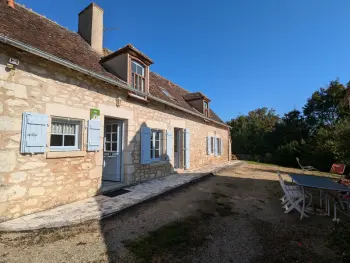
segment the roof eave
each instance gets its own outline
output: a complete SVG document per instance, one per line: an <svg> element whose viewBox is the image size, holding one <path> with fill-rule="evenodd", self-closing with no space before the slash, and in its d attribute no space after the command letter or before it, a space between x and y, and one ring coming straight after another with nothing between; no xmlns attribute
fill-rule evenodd
<svg viewBox="0 0 350 263"><path fill-rule="evenodd" d="M126 90L134 92L140 95L149 97L151 99L162 103L182 111L220 125L222 126L229 127L229 126L225 124L203 116L185 109L174 104L161 99L154 96L153 95L138 91L130 87L124 82L119 81L87 69L73 63L69 61L62 59L51 54L38 49L26 44L14 39L8 37L1 33L0 36L0 42L1 42L40 57L61 65L66 67L77 71L95 78L113 85L115 85Z"/></svg>

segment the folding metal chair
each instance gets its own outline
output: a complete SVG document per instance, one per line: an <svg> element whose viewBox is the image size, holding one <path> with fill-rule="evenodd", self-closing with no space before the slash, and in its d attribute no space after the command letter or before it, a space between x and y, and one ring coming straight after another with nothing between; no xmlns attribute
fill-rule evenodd
<svg viewBox="0 0 350 263"><path fill-rule="evenodd" d="M334 203L334 221L338 221L339 220L337 217L337 211L339 211L349 217L350 217L350 195L349 193L345 195L339 195L336 197L336 201Z"/></svg>
<svg viewBox="0 0 350 263"><path fill-rule="evenodd" d="M312 166L305 166L301 165L300 161L298 157L296 157L296 160L298 164L303 171L320 171Z"/></svg>
<svg viewBox="0 0 350 263"><path fill-rule="evenodd" d="M296 210L301 214L300 221L303 217L307 217L309 216L305 214L305 208L309 206L311 206L310 205L312 201L312 195L306 192L303 187L302 187L295 185L286 185L279 171L277 173L281 187L284 193L284 196L280 199L283 205L282 209L283 208L285 209L284 213L288 213L295 209ZM306 206L306 198L310 199L309 200L309 202Z"/></svg>

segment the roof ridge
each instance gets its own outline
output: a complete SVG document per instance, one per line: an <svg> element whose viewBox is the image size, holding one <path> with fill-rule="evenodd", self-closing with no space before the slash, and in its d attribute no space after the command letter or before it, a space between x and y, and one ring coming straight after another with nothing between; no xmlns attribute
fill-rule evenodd
<svg viewBox="0 0 350 263"><path fill-rule="evenodd" d="M38 13L31 8L26 7L24 4L22 4L15 2L15 5L20 7L40 17L47 20L52 23L53 23L58 26L72 33L77 34L78 34L78 33L71 30L70 29L63 26L58 23L59 22L54 21L47 17L39 13Z"/></svg>
<svg viewBox="0 0 350 263"><path fill-rule="evenodd" d="M192 92L186 89L170 80L160 75L160 74L153 71L150 72L152 73L158 77L159 77L165 80L178 87L189 93L193 93Z"/></svg>

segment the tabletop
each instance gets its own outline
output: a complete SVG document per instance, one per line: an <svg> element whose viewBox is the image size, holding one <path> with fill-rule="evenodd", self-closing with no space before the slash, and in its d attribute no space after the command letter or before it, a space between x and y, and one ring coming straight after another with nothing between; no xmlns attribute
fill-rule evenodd
<svg viewBox="0 0 350 263"><path fill-rule="evenodd" d="M331 179L325 177L306 175L298 175L292 174L294 175L289 175L295 183L301 186L323 189L336 191L349 192L350 188L344 186L331 180Z"/></svg>

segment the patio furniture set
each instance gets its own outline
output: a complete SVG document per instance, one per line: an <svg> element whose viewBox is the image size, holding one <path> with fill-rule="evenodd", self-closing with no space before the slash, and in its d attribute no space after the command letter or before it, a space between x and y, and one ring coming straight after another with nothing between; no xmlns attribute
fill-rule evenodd
<svg viewBox="0 0 350 263"><path fill-rule="evenodd" d="M279 170L277 173L281 187L285 195L280 199L283 206L282 208L285 209L285 213L288 213L294 210L298 211L301 215L300 220L312 214L320 215L321 214L330 216L331 210L331 205L333 202L334 215L333 219L338 221L337 212L339 211L350 217L350 188L334 181L326 177L301 174L289 174L290 177L295 184L287 184L283 179ZM345 165L334 164L331 169L331 173L343 174L345 169ZM319 209L316 208L316 204L312 202L314 197L311 189L316 189L319 193ZM297 160L303 171L319 171L311 166L301 166L298 158Z"/></svg>

